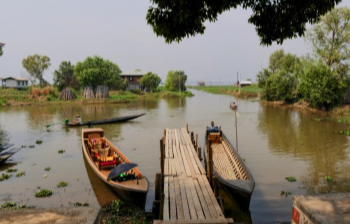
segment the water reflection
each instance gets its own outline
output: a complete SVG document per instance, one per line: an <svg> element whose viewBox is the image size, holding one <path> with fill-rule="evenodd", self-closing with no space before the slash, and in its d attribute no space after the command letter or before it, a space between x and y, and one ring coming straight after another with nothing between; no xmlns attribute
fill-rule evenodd
<svg viewBox="0 0 350 224"><path fill-rule="evenodd" d="M186 98L177 98L173 99L167 99L166 102L169 109L180 108L185 108L186 106Z"/></svg>

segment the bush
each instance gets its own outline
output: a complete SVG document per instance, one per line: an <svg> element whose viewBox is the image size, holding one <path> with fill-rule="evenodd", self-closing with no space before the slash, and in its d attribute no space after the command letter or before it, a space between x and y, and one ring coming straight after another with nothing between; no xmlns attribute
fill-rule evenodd
<svg viewBox="0 0 350 224"><path fill-rule="evenodd" d="M295 100L296 98L296 80L294 76L282 70L277 73L271 75L267 78L266 83L264 88L263 97L269 101L282 101L291 102Z"/></svg>

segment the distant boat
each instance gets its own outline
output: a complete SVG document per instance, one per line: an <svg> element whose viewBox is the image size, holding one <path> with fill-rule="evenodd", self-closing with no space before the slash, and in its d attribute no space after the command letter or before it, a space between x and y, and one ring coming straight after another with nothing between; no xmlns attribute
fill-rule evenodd
<svg viewBox="0 0 350 224"><path fill-rule="evenodd" d="M8 151L0 153L0 164L4 162L9 158L20 150L22 149L20 148L13 148Z"/></svg>
<svg viewBox="0 0 350 224"><path fill-rule="evenodd" d="M146 114L147 113L144 113L140 114L134 115L119 117L113 118L101 120L94 121L90 121L79 123L74 123L70 122L64 125L67 126L71 127L78 126L88 126L102 124L107 124L112 123L123 122L137 118L142 116Z"/></svg>
<svg viewBox="0 0 350 224"><path fill-rule="evenodd" d="M251 196L255 186L254 180L250 172L238 153L231 144L226 137L222 131L217 126L207 127L206 134L206 145L210 144L208 139L211 139L211 143L213 166L213 173L217 178L218 180L244 210L248 210L249 208ZM209 154L207 146L207 156Z"/></svg>
<svg viewBox="0 0 350 224"><path fill-rule="evenodd" d="M103 129L99 128L82 128L82 137L83 153L89 165L101 180L102 180L107 184L120 196L125 200L133 199L136 205L143 209L145 205L147 193L149 189L149 184L147 178L143 177L142 173L135 167L126 172L125 180L123 179L115 179L107 180L107 178L114 167L117 167L121 164L131 163L129 159L115 146L106 138L105 139ZM107 150L103 152L108 154L101 155L101 149ZM103 160L103 156L106 158Z"/></svg>
<svg viewBox="0 0 350 224"><path fill-rule="evenodd" d="M230 102L230 108L234 110L238 109L237 108L237 104L234 103L236 102Z"/></svg>

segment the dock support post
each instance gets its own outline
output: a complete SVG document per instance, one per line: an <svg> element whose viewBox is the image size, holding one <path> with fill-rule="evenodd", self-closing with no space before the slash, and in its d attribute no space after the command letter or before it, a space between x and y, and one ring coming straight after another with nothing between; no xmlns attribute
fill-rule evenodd
<svg viewBox="0 0 350 224"><path fill-rule="evenodd" d="M166 139L166 130L164 128L163 139Z"/></svg>
<svg viewBox="0 0 350 224"><path fill-rule="evenodd" d="M188 124L186 124L186 129L188 134L189 133L188 126Z"/></svg>
<svg viewBox="0 0 350 224"><path fill-rule="evenodd" d="M209 147L208 150L208 154L209 170L209 183L212 184L213 182L212 183L213 173L213 165L212 154L211 139L209 139L208 142L209 143L208 146Z"/></svg>
<svg viewBox="0 0 350 224"><path fill-rule="evenodd" d="M199 159L200 159L200 162L202 160L201 153L201 147L199 147L197 151Z"/></svg>
<svg viewBox="0 0 350 224"><path fill-rule="evenodd" d="M198 134L196 134L195 148L198 153ZM199 157L200 159L200 156Z"/></svg>
<svg viewBox="0 0 350 224"><path fill-rule="evenodd" d="M153 203L153 212L154 216L156 219L160 219L160 215L161 199L161 190L160 192L161 186L161 175L160 173L156 173L155 191L155 201Z"/></svg>
<svg viewBox="0 0 350 224"><path fill-rule="evenodd" d="M164 150L163 139L160 139L160 151L161 167L161 174L163 177L164 173Z"/></svg>
<svg viewBox="0 0 350 224"><path fill-rule="evenodd" d="M218 190L218 186L216 177L211 178L213 179L213 183L211 184L213 184L214 192L215 197L217 198L219 194Z"/></svg>

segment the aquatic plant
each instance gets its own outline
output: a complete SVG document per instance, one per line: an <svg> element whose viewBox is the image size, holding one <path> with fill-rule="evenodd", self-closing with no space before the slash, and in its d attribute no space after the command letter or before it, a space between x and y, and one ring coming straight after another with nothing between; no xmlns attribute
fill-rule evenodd
<svg viewBox="0 0 350 224"><path fill-rule="evenodd" d="M109 212L114 214L119 215L122 213L122 208L124 203L122 201L118 200L113 200L110 205L105 206L102 210L105 212Z"/></svg>
<svg viewBox="0 0 350 224"><path fill-rule="evenodd" d="M58 153L61 154L65 152L65 150L58 150Z"/></svg>
<svg viewBox="0 0 350 224"><path fill-rule="evenodd" d="M62 187L66 187L67 186L67 182L62 181L58 183L57 186L58 188Z"/></svg>
<svg viewBox="0 0 350 224"><path fill-rule="evenodd" d="M296 180L296 178L292 176L284 178L290 182L295 182Z"/></svg>
<svg viewBox="0 0 350 224"><path fill-rule="evenodd" d="M50 171L50 167L47 167L43 170L47 171Z"/></svg>
<svg viewBox="0 0 350 224"><path fill-rule="evenodd" d="M287 198L287 196L293 194L291 192L283 191L282 190L280 194L282 197L284 194Z"/></svg>
<svg viewBox="0 0 350 224"><path fill-rule="evenodd" d="M38 140L37 139L36 144L42 144L42 140Z"/></svg>
<svg viewBox="0 0 350 224"><path fill-rule="evenodd" d="M16 205L18 205L14 202L5 202L7 203L2 204L1 208L6 209L11 209L16 208Z"/></svg>
<svg viewBox="0 0 350 224"><path fill-rule="evenodd" d="M81 207L81 206L85 207L89 206L89 204L85 202L86 203L75 202L73 205L76 207Z"/></svg>
<svg viewBox="0 0 350 224"><path fill-rule="evenodd" d="M26 148L26 145L23 145L20 147L25 148Z"/></svg>
<svg viewBox="0 0 350 224"><path fill-rule="evenodd" d="M340 132L340 133L346 135L346 136L350 136L350 130L343 130L341 131Z"/></svg>
<svg viewBox="0 0 350 224"><path fill-rule="evenodd" d="M245 162L245 158L243 158L243 162Z"/></svg>
<svg viewBox="0 0 350 224"><path fill-rule="evenodd" d="M6 172L10 173L11 172L17 172L18 169L14 169L10 168L5 170L7 171Z"/></svg>
<svg viewBox="0 0 350 224"><path fill-rule="evenodd" d="M12 175L4 174L4 172L0 178L0 181L6 180L10 178Z"/></svg>
<svg viewBox="0 0 350 224"><path fill-rule="evenodd" d="M327 182L332 182L333 180L334 179L330 176L326 176L325 179Z"/></svg>
<svg viewBox="0 0 350 224"><path fill-rule="evenodd" d="M19 209L23 209L27 208L27 204L24 204L17 207Z"/></svg>
<svg viewBox="0 0 350 224"><path fill-rule="evenodd" d="M52 191L47 189L41 189L41 190L35 193L35 197L47 197L52 195Z"/></svg>
<svg viewBox="0 0 350 224"><path fill-rule="evenodd" d="M16 177L20 177L26 174L24 173L26 172L22 171L18 173L17 172Z"/></svg>
<svg viewBox="0 0 350 224"><path fill-rule="evenodd" d="M34 148L36 146L34 145L29 145L29 148Z"/></svg>
<svg viewBox="0 0 350 224"><path fill-rule="evenodd" d="M314 120L318 122L321 121L325 120L323 119L325 118L315 118Z"/></svg>

